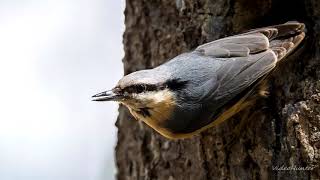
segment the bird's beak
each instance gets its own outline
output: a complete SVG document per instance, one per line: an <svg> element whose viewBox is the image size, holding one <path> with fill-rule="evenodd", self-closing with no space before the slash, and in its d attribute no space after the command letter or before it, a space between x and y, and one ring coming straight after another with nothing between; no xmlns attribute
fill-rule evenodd
<svg viewBox="0 0 320 180"><path fill-rule="evenodd" d="M93 96L92 97L92 101L115 101L119 99L120 97L121 99L121 95L115 93L111 90L103 92L97 94Z"/></svg>

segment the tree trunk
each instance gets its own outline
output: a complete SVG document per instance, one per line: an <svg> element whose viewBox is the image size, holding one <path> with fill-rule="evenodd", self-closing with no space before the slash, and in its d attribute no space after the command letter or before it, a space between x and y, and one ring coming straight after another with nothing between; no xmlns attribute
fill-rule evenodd
<svg viewBox="0 0 320 180"><path fill-rule="evenodd" d="M116 125L118 129L118 142L116 148L116 161L118 169L117 178L121 180L149 179L166 180L180 179L184 180L227 179L320 179L319 163L320 159L320 0L238 0L212 0L126 0L125 19L126 28L123 41L125 50L124 67L126 74L143 69L155 67L181 53L192 50L199 45L213 40L254 28L282 23L292 20L297 20L306 24L307 30L307 37L304 43L304 47L299 50L299 56L294 56L281 63L269 79L270 95L257 104L254 109L249 110L251 115L247 127L240 132L233 144L226 146L230 141L230 135L238 123L242 113L219 126L210 129L190 139L180 140L175 141L166 139L143 123L134 119L125 107L119 107L119 115ZM302 170L293 168L307 168Z"/></svg>

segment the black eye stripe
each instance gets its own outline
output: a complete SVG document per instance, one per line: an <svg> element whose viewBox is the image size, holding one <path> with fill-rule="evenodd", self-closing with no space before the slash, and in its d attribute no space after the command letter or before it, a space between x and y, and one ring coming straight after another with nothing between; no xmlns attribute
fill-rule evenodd
<svg viewBox="0 0 320 180"><path fill-rule="evenodd" d="M171 90L175 90L175 91L183 89L188 83L188 81L182 81L178 79L172 79L174 80L169 80L167 81L163 84L137 84L129 86L119 90L119 92L123 93L126 92L131 94L132 93L139 93L152 91L156 91L163 90L167 88Z"/></svg>
<svg viewBox="0 0 320 180"><path fill-rule="evenodd" d="M178 79L174 79L172 80L168 80L166 83L167 87L172 90L180 90L184 88L185 88L185 87L188 83L188 81L183 81Z"/></svg>
<svg viewBox="0 0 320 180"><path fill-rule="evenodd" d="M130 93L140 93L150 91L154 91L160 88L157 87L157 85L143 84L139 84L135 85L129 86L123 89L122 91Z"/></svg>

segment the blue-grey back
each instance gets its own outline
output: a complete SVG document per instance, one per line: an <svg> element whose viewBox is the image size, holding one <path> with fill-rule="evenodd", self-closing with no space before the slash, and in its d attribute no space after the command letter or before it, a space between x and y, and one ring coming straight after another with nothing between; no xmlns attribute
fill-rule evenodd
<svg viewBox="0 0 320 180"><path fill-rule="evenodd" d="M203 56L199 53L195 52L191 52L189 53L184 53L174 58L160 66L156 68L155 69L162 71L166 71L170 72L170 78L173 79L178 79L182 81L187 81L193 85L197 86L201 85L207 81L215 76L216 72L221 66L224 62L211 57L205 56Z"/></svg>

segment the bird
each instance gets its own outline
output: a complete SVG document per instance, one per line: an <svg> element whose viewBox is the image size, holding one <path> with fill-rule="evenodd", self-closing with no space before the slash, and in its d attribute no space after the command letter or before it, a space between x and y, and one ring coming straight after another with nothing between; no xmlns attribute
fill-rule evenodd
<svg viewBox="0 0 320 180"><path fill-rule="evenodd" d="M135 119L142 121L163 136L169 139L182 139L189 138L203 131L216 126L229 119L236 114L252 105L254 99L261 97L266 90L266 83L268 75L276 68L279 62L294 52L305 36L305 24L295 21L290 21L285 23L276 25L253 29L243 33L223 38L206 43L199 46L192 51L183 53L152 69L146 69L137 71L124 76L112 90L102 92L92 96L92 101L115 101L126 106Z"/></svg>

